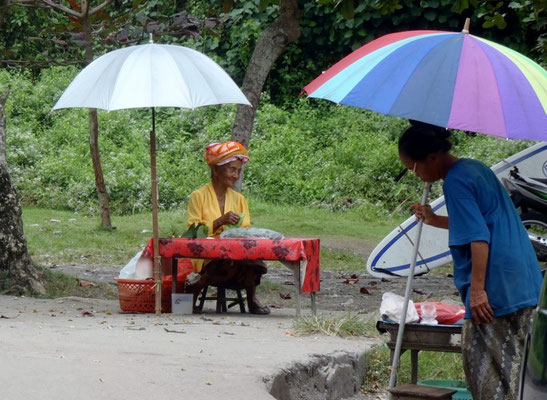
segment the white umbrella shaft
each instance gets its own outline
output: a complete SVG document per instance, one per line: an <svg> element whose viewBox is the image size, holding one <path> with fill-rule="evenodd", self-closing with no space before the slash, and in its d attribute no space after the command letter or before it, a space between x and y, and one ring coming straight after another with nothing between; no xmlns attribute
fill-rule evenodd
<svg viewBox="0 0 547 400"><path fill-rule="evenodd" d="M423 224L423 219L419 220L416 235L414 243L410 267L407 282L401 318L399 324L397 339L395 349L393 356L389 385L389 389L395 387L400 358L402 343L406 321L406 318L410 296L412 289L414 274ZM422 196L421 204L425 205L430 191L431 183L426 183L424 189ZM390 392L390 399L392 396Z"/></svg>
<svg viewBox="0 0 547 400"><path fill-rule="evenodd" d="M156 315L161 315L162 283L162 272L160 266L161 257L159 253L159 240L158 217L158 192L156 166L156 146L155 123L155 108L152 108L152 129L150 132L150 148L151 170L151 185L153 228L153 250L154 254L153 259L153 270L155 282L155 311Z"/></svg>

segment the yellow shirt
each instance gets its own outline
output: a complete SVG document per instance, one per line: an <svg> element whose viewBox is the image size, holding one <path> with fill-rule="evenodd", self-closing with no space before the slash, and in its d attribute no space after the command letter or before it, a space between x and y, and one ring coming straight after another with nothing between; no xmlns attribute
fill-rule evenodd
<svg viewBox="0 0 547 400"><path fill-rule="evenodd" d="M223 225L213 233L213 222L222 216L217 197L212 182L211 182L191 193L187 213L187 228L196 223L203 223L207 225L209 229L209 237L219 237L220 233L225 229ZM224 213L231 211L239 214L244 212L245 216L240 227L246 228L251 226L250 214L247 202L243 195L229 188L226 190L225 200ZM194 268L196 272L200 272L203 265L203 259L193 260Z"/></svg>

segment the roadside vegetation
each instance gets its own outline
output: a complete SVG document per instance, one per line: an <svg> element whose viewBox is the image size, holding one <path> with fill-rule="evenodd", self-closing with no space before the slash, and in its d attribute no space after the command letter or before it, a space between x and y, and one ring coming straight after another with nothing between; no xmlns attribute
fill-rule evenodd
<svg viewBox="0 0 547 400"><path fill-rule="evenodd" d="M305 336L317 334L322 334L331 336L350 337L364 336L367 337L378 337L380 336L375 327L378 315L375 313L364 315L349 312L345 315L333 314L323 314L306 316L296 319L294 323L294 334L297 336Z"/></svg>
<svg viewBox="0 0 547 400"><path fill-rule="evenodd" d="M96 216L76 212L45 209L27 206L23 211L25 231L32 258L39 264L69 263L110 265L119 270L151 237L151 214L147 212L115 216L113 220L116 230L102 230ZM315 236L350 237L368 240L372 244L377 242L405 217L403 212L398 217L372 218L362 209L352 209L344 211L330 211L325 209L295 205L273 204L251 197L249 201L254 225L276 230L288 236ZM348 338L355 337L380 337L375 327L377 315L353 312L342 314L326 313L294 320L293 335L304 336L323 334ZM101 283L96 286L82 286L81 281L73 277L44 268L47 291L45 297L55 298L69 296L117 298L116 290L112 285ZM423 352L420 356L419 376L425 379L463 379L460 355L443 353ZM372 350L368 356L364 390L374 391L388 384L390 363L389 349L381 346ZM340 271L363 272L364 260L350 251L334 251L323 248L321 252L322 269ZM185 229L185 209L160 212L159 216L160 236L177 236ZM282 289L281 283L265 282L259 286L260 295L275 298ZM410 383L410 363L409 354L403 354L398 379L400 383ZM440 272L448 272L446 268Z"/></svg>
<svg viewBox="0 0 547 400"><path fill-rule="evenodd" d="M268 203L290 206L297 205L328 210L357 210L369 220L384 219L390 215L404 213L407 204L419 197L421 185L416 177L408 175L398 182L394 179L403 168L397 157L396 140L408 121L350 107L336 106L324 101L299 99L289 108L272 105L264 94L259 108L250 145L251 162L246 166L243 190L247 196ZM19 73L0 71L0 86L12 85L12 93L6 106L8 130L8 161L10 173L23 204L52 209L74 211L84 215L96 215L98 211L93 172L89 155L87 111L78 109L51 112L52 106L78 70L70 67L56 67L44 70L35 78ZM192 110L157 109L158 146L157 151L160 203L160 209L166 211L184 209L190 192L209 180L208 169L203 159L204 148L208 143L229 139L235 111L233 105ZM105 179L113 214L130 215L150 210L150 181L148 135L151 124L150 110L126 110L111 112L99 112L99 142ZM454 136L456 155L476 157L490 165L530 144L522 141L509 141L484 135L469 135L457 131ZM433 195L441 193L436 185Z"/></svg>
<svg viewBox="0 0 547 400"><path fill-rule="evenodd" d="M316 316L305 316L295 320L293 326L293 334L297 336L306 336L319 334L349 338L361 336L366 337L387 338L387 334L380 335L375 326L378 319L377 313L362 314L349 312L345 314L329 314L323 313ZM466 380L462 368L461 354L424 351L420 353L418 375L420 379L433 379ZM365 380L363 386L364 391L375 391L387 386L390 378L391 357L389 348L384 345L373 348L367 355ZM398 384L411 383L411 371L410 352L403 352L399 367Z"/></svg>
<svg viewBox="0 0 547 400"><path fill-rule="evenodd" d="M419 356L418 378L421 380L460 380L465 381L465 377L462 366L461 354L457 353L450 353L422 351ZM363 387L363 391L375 391L388 386L391 366L390 351L386 346L381 346L375 348L367 354L365 379ZM401 356L397 380L397 384L405 384L411 382L411 369L410 352L406 351Z"/></svg>

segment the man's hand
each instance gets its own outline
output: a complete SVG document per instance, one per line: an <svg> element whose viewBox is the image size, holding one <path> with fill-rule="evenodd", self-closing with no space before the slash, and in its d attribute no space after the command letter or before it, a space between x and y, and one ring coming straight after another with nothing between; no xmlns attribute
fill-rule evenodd
<svg viewBox="0 0 547 400"><path fill-rule="evenodd" d="M417 221L422 219L425 224L440 228L448 229L448 217L444 216L440 216L434 213L434 212L429 204L423 205L419 203L415 203L411 205L411 208L415 213Z"/></svg>
<svg viewBox="0 0 547 400"><path fill-rule="evenodd" d="M471 279L469 305L475 322L479 323L484 323L491 322L494 316L494 313L489 303L487 292L485 290L485 281L487 269L487 265L489 254L489 243L482 241L475 241L470 243L472 263Z"/></svg>
<svg viewBox="0 0 547 400"><path fill-rule="evenodd" d="M431 225L431 224L434 220L436 216L431 207L429 204L423 205L419 203L415 203L411 205L411 209L415 212L416 218L418 220L423 219L425 224Z"/></svg>
<svg viewBox="0 0 547 400"><path fill-rule="evenodd" d="M471 289L470 296L470 306L473 318L476 323L487 323L493 321L494 313L489 303L488 296L485 290L475 290Z"/></svg>

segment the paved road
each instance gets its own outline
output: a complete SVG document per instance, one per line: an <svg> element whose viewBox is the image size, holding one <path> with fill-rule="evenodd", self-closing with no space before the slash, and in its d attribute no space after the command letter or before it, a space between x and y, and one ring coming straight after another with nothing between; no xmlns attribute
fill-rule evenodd
<svg viewBox="0 0 547 400"><path fill-rule="evenodd" d="M120 314L117 301L74 298L49 300L0 296L0 314L6 318L0 318L0 340L2 351L0 358L0 376L1 398L7 400L140 399L253 399L257 400L274 398L267 391L268 384L282 369L291 373L306 370L297 366L317 362L317 355L361 354L379 341L368 339L345 339L324 336L296 337L291 335L294 309L274 310L270 316L253 316L233 312L224 317L213 314L180 316L143 314ZM323 372L328 376L330 365L323 360ZM309 400L324 398L314 394L311 387Z"/></svg>

